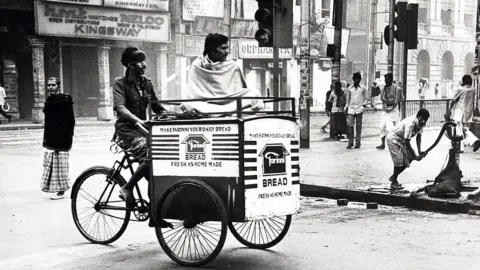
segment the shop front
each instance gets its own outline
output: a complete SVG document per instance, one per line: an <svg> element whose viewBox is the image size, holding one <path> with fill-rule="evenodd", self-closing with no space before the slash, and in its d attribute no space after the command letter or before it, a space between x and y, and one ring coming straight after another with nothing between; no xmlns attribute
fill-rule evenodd
<svg viewBox="0 0 480 270"><path fill-rule="evenodd" d="M263 96L273 96L273 88L272 84L273 78L273 49L270 47L258 47L258 41L252 39L238 39L238 57L243 60L244 71L248 86L256 88L260 90ZM293 52L292 48L281 48L279 51L279 65L281 73L280 85L281 91L280 96L294 97L298 98L297 89L298 82L296 74L297 74L297 68L296 61L291 61L293 56Z"/></svg>
<svg viewBox="0 0 480 270"><path fill-rule="evenodd" d="M72 95L75 105L75 116L80 117L95 117L101 120L109 120L113 118L113 105L111 83L115 78L124 74L124 68L120 62L121 52L127 45L134 45L147 52L147 69L146 76L152 79L157 93L161 98L166 91L166 86L161 83L166 81L167 73L167 45L170 41L170 16L168 12L168 0L122 1L92 0L73 4L69 1L55 0L36 1L35 10L35 18L37 35L32 53L34 57L33 61L34 79L34 93L37 98L34 103L32 119L35 123L43 121L41 110L45 97L45 80L52 76L59 77L62 82L62 91Z"/></svg>
<svg viewBox="0 0 480 270"><path fill-rule="evenodd" d="M29 41L29 37L34 35L34 8L33 1L23 0L0 0L0 86L4 86L6 93L6 102L5 109L16 118L30 118L31 116L33 101L33 94L32 69L31 65L32 61L32 55Z"/></svg>

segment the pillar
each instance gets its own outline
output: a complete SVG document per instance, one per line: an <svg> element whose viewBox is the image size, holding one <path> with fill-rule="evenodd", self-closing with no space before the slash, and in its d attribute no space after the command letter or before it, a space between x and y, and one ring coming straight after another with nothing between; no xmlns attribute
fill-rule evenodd
<svg viewBox="0 0 480 270"><path fill-rule="evenodd" d="M439 24L439 17L437 17L437 6L440 6L439 2L438 5L436 2L438 1L430 1L429 12L430 19L430 23L428 24Z"/></svg>
<svg viewBox="0 0 480 270"><path fill-rule="evenodd" d="M458 8L459 16L459 25L460 23L463 27L465 23L465 21L464 23L465 9L465 0L460 0L459 9ZM472 13L473 14L475 14L474 10ZM474 2L473 0L472 3ZM474 6L473 4L472 7Z"/></svg>
<svg viewBox="0 0 480 270"><path fill-rule="evenodd" d="M98 120L112 120L114 117L112 101L112 90L110 85L109 54L110 47L106 45L103 45L97 48L98 52L98 62L99 84L99 93L98 116Z"/></svg>
<svg viewBox="0 0 480 270"><path fill-rule="evenodd" d="M168 99L168 92L167 94L168 86L167 78L168 76L167 69L168 65L167 58L167 44L160 44L155 47L156 57L156 82L155 89L158 99L163 100Z"/></svg>
<svg viewBox="0 0 480 270"><path fill-rule="evenodd" d="M44 56L44 49L45 45L43 40L36 38L29 38L29 43L31 48L32 54L33 85L33 90L34 102L32 110L32 119L33 123L44 123L44 116L43 111L45 100L45 79Z"/></svg>

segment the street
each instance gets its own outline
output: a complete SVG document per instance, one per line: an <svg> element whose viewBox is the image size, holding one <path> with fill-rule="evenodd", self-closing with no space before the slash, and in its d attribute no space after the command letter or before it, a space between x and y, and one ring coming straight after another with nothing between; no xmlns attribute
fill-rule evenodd
<svg viewBox="0 0 480 270"><path fill-rule="evenodd" d="M336 201L302 197L302 212L294 217L289 232L283 241L269 250L254 250L245 248L229 233L223 250L213 262L205 266L206 269L431 269L478 269L480 234L476 229L480 224L480 219L476 216L411 211L407 209L382 206L375 210L366 209L365 204L350 202L348 206L338 207ZM156 239L155 232L145 223L131 222L124 235L110 246L93 245L83 238L75 227L71 215L69 198L54 201L39 190L43 159L41 146L42 130L41 130L3 131L0 137L0 246L0 269L187 269L172 262L163 252ZM111 165L116 156L108 151L113 127L78 127L70 157L70 173L73 182L80 172L92 165ZM370 138L367 143L377 138Z"/></svg>

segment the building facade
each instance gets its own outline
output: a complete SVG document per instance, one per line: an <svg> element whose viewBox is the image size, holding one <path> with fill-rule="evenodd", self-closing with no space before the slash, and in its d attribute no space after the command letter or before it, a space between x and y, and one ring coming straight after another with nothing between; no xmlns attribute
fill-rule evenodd
<svg viewBox="0 0 480 270"><path fill-rule="evenodd" d="M43 122L43 108L46 96L45 85L47 77L59 77L61 81L61 90L73 96L76 117L94 117L100 120L114 119L111 83L115 78L124 74L124 68L120 62L121 51L128 45L136 45L147 52L147 76L152 78L159 96L166 96L168 71L168 48L171 40L169 6L169 0L120 1L98 0L74 2L59 0L21 0L17 1L3 0L0 11L6 16L1 16L0 27L9 42L2 42L1 50L2 62L2 82L7 90L7 101L11 107L11 111L20 119L30 119L37 124ZM129 5L129 1L137 5Z"/></svg>
<svg viewBox="0 0 480 270"><path fill-rule="evenodd" d="M464 74L471 74L474 66L475 36L475 22L477 14L476 1L470 0L413 0L408 3L419 3L418 44L418 49L409 51L407 80L408 86L407 99L440 99L451 98L461 79ZM389 0L348 0L347 27L352 27L352 32L346 59L352 70L365 69L365 57L373 54L374 64L370 69L370 74L382 75L386 73L387 67L388 47L383 43L383 31L389 20ZM394 76L396 81L401 82L402 75L403 43L395 41ZM424 91L419 91L419 81L423 78L428 80L428 86ZM366 30L369 25L370 29L369 37L371 41L369 50L367 53ZM435 95L435 87L438 83L437 92Z"/></svg>

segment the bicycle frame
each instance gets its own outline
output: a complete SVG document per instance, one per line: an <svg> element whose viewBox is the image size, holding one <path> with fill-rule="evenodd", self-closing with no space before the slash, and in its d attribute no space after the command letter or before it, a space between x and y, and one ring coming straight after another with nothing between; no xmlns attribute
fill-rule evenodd
<svg viewBox="0 0 480 270"><path fill-rule="evenodd" d="M111 180L115 178L121 171L128 168L130 172L133 176L134 171L132 166L135 162L126 152L121 160L121 161L116 160L112 167L111 174L107 176ZM128 207L119 207L106 205L111 197L114 188L111 189L105 201L101 206L101 209L112 210L139 210L144 207L148 207L144 202L139 186L136 183L135 188L140 202L140 206ZM106 186L99 199L101 201L107 190L109 186ZM113 184L114 185L118 184L115 181Z"/></svg>

